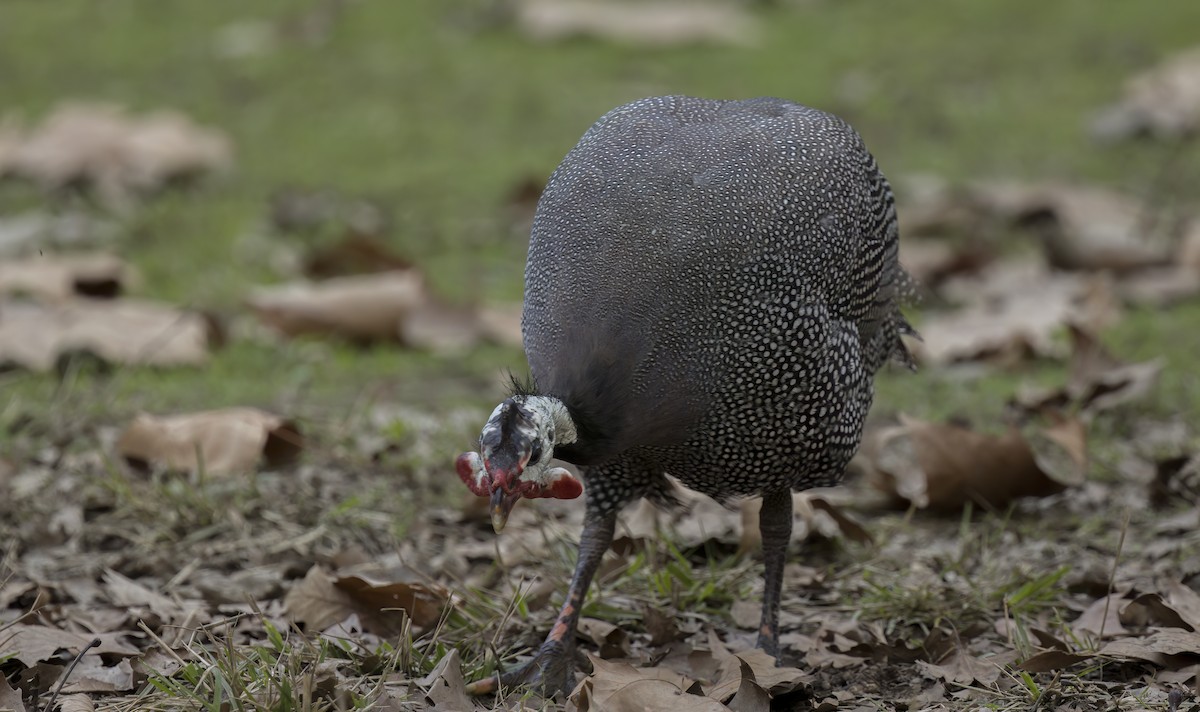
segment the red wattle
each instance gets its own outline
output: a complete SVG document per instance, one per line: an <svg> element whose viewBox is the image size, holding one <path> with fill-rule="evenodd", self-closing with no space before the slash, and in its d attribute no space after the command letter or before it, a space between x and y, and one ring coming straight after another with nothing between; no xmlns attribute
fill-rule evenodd
<svg viewBox="0 0 1200 712"><path fill-rule="evenodd" d="M482 496L491 496L490 478L485 474L481 480L477 480L478 471L475 466L476 462L482 462L477 453L471 452L464 452L456 458L455 467L460 478L475 495Z"/></svg>
<svg viewBox="0 0 1200 712"><path fill-rule="evenodd" d="M540 496L545 497L563 499L573 499L579 497L583 491L582 483L577 479L569 475L564 475L555 480L548 486L544 487Z"/></svg>

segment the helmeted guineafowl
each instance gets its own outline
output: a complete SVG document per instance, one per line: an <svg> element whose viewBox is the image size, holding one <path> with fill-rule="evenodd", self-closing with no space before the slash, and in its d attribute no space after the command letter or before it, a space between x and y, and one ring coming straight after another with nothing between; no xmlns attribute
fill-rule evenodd
<svg viewBox="0 0 1200 712"><path fill-rule="evenodd" d="M857 447L872 398L874 373L891 357L910 362L899 335L909 330L897 306L908 279L897 262L898 230L890 187L854 129L830 114L771 97L728 102L674 96L643 99L612 110L589 129L551 177L537 207L528 255L522 332L534 385L516 391L495 409L481 432L480 451L459 455L456 471L476 494L491 497L493 524L499 531L520 497L576 497L585 489L565 468L551 466L551 457L579 465L586 485L586 513L576 570L556 624L537 655L521 669L471 685L476 693L520 683L539 685L547 692L569 689L576 624L588 585L612 539L618 510L641 497L671 501L670 475L717 500L760 494L765 577L759 647L776 656L782 572L792 524L792 490L836 484Z"/></svg>

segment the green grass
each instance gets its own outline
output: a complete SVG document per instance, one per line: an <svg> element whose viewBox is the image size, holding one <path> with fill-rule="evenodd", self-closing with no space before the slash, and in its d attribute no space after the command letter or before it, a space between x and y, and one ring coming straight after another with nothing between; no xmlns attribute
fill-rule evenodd
<svg viewBox="0 0 1200 712"><path fill-rule="evenodd" d="M251 285L280 279L266 259L239 248L250 235L294 247L265 229L268 197L285 186L320 187L373 198L388 208L394 224L388 241L422 266L441 295L455 301L520 298L524 236L514 231L503 203L508 190L524 176L544 177L592 120L616 104L654 92L722 96L779 95L838 112L853 122L891 175L928 171L955 179L993 176L1097 181L1169 202L1200 179L1200 160L1180 160L1165 190L1157 178L1171 149L1149 144L1099 148L1081 130L1090 111L1116 97L1124 77L1194 40L1200 7L1185 0L1157 4L1154 12L1120 2L1036 2L818 3L764 12L764 39L757 48L628 48L585 39L560 45L532 45L510 30L484 21L486 3L350 2L321 39L306 39L296 30L322 6L279 2L114 2L4 3L0 8L0 73L5 77L4 110L33 121L65 99L112 100L140 110L174 106L230 133L237 148L237 170L190 192L162 196L126 220L117 248L143 271L147 295L233 314ZM388 349L367 352L336 345L311 351L240 344L219 353L208 371L139 372L110 379L82 376L69 385L79 402L98 401L109 414L251 402L323 410L335 396L351 404L368 388L389 383L432 406L447 399L443 388L416 387L444 374L452 400L487 402L498 393L492 377L504 366L520 367L519 353L497 349L450 362ZM959 383L933 375L883 379L881 408L939 414L992 402L1009 389L1013 378L1004 374L982 379L965 398ZM1195 350L1198 310L1135 315L1113 333L1120 346L1181 362ZM272 50L246 57L223 57L216 49L221 32L245 20L286 28ZM3 383L25 412L37 414L63 394L53 376L7 376ZM1167 409L1176 410L1200 400L1194 376L1166 376ZM30 189L10 184L0 188L0 214L39 203Z"/></svg>
<svg viewBox="0 0 1200 712"><path fill-rule="evenodd" d="M133 0L30 2L0 0L0 112L35 122L65 99L105 100L142 110L173 107L229 134L236 148L236 169L186 190L161 195L123 216L114 247L143 273L145 296L212 310L232 323L245 318L242 301L253 286L285 279L269 258L275 250L297 251L337 236L335 229L311 236L278 235L269 226L269 198L287 187L326 189L375 201L389 214L388 244L420 265L441 297L456 303L519 300L526 239L504 203L512 187L528 177L542 180L594 119L617 104L650 94L679 93L716 97L781 96L838 113L855 125L891 177L928 172L954 181L993 178L1078 181L1110 186L1166 206L1185 203L1200 180L1200 144L1095 146L1085 135L1090 112L1116 99L1126 77L1195 42L1200 2L1161 0L1152 7L1115 0L935 0L886 3L846 0L786 3L762 11L763 41L752 48L632 48L584 39L556 45L533 45L506 27L485 22L490 0L349 0L323 36L312 40L297 30L326 5L278 0ZM369 404L402 403L438 416L491 406L500 392L500 372L524 365L519 350L489 346L455 357L305 340L275 344L234 339L203 370L102 370L81 363L56 374L0 373L0 455L22 462L49 441L83 453L103 444L97 426L117 426L133 413L254 404L295 416L312 439L307 458L320 464L334 459L364 479L336 497L300 490L295 510L272 499L269 485L193 480L134 481L116 469L89 484L95 498L139 523L130 541L182 547L231 515L271 510L276 520L327 526L376 553L393 547L416 510L410 488L437 493L458 485L448 463L473 434L451 425L429 436L399 417L381 429L398 447L376 458L353 444ZM426 673L445 648L437 635L362 656L281 632L265 623L262 644L233 646L216 631L195 646L189 669L153 678L140 703L194 708L303 709L332 704L317 678L331 660L352 682L349 707L373 696L380 672ZM958 579L930 590L895 561L867 563L871 552L856 552L847 578L873 564L864 588L850 591L866 616L893 626L933 627L946 605L958 605L961 620L986 620L1007 610L1020 621L1062 597L1061 569L986 564L1007 524L989 519L941 564ZM1092 448L1102 470L1121 456L1107 445L1138 419L1194 418L1200 410L1200 303L1164 310L1132 310L1103 338L1125 360L1165 359L1161 383L1153 398L1097 422ZM748 562L712 555L704 562L662 545L609 576L589 598L586 614L630 624L638 610L612 600L721 615L757 574ZM876 409L934 418L965 416L984 429L997 427L1017 384L1061 382L1064 365L1046 362L972 375L951 368L883 374ZM467 678L483 677L499 663L489 641L510 607L524 619L520 594L473 593L444 637L463 640ZM275 46L261 54L233 59L215 50L222 32L246 20L284 28ZM49 204L36 190L11 181L0 183L0 217ZM570 570L570 550L556 543L546 566L562 577ZM1113 528L1093 518L1079 524L1107 544ZM1047 690L1027 675L1022 680L1033 699ZM52 209L88 207L86 201L59 199Z"/></svg>

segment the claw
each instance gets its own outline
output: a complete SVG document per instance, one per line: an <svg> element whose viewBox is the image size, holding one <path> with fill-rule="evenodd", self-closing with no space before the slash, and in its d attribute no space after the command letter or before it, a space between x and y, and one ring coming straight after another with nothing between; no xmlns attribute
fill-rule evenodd
<svg viewBox="0 0 1200 712"><path fill-rule="evenodd" d="M527 687L541 694L548 699L561 692L564 696L569 695L572 689L574 666L571 652L556 642L546 642L538 651L532 659L514 670L467 684L466 692L472 696L495 694L506 688Z"/></svg>

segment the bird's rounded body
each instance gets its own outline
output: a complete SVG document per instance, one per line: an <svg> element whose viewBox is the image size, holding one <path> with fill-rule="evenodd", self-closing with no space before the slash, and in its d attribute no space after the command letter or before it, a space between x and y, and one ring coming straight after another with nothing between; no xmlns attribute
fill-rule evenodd
<svg viewBox="0 0 1200 712"><path fill-rule="evenodd" d="M580 430L580 442L556 448L555 456L585 466L589 503L616 508L639 496L664 494L668 473L694 489L719 499L835 483L857 447L871 399L873 373L897 350L903 323L895 304L902 273L896 261L897 227L889 187L856 133L837 117L782 100L714 101L681 97L661 97L638 101L607 113L586 133L550 179L535 216L526 272L524 343L538 392L563 400Z"/></svg>
<svg viewBox="0 0 1200 712"><path fill-rule="evenodd" d="M891 190L858 135L837 117L779 99L714 101L684 97L655 97L616 108L589 129L552 175L536 210L527 262L523 337L534 382L498 405L481 431L479 452L462 453L455 462L458 475L474 493L491 498L493 525L500 532L514 503L522 497L574 497L582 488L567 469L553 466L549 454L580 466L585 481L586 509L576 569L555 625L533 659L518 668L469 686L477 694L528 682L551 692L573 687L571 651L586 591L615 532L618 509L644 495L667 503L673 499L669 475L716 499L763 495L759 521L764 561L763 611L757 646L776 656L779 646L778 613L786 552L792 526L792 490L835 483L857 447L872 398L873 374L891 357L908 357L899 335L909 329L897 306L907 278L897 262L898 234Z"/></svg>

